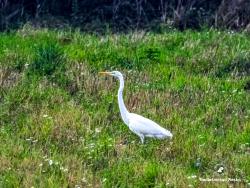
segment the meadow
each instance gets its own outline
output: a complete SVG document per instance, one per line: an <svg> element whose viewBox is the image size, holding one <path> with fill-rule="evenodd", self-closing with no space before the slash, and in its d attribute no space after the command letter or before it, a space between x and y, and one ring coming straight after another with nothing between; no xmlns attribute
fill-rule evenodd
<svg viewBox="0 0 250 188"><path fill-rule="evenodd" d="M26 26L16 31L0 34L0 187L141 187L250 187L250 35L246 33L208 29L200 31L169 31L158 33L140 31L128 33L109 33L102 35L82 33L78 31L58 31L46 29L37 29ZM120 70L125 76L124 99L128 109L132 112L140 114L155 121L172 132L174 136L172 140L164 140L146 139L142 145L139 138L131 132L121 119L117 102L118 81L112 78L100 76L98 71ZM221 179L227 181L205 182L200 179ZM230 182L228 178L235 179Z"/></svg>

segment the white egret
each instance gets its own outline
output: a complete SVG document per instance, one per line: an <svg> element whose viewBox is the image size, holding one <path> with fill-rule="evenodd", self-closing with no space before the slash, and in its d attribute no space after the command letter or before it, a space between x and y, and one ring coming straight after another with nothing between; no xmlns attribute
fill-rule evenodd
<svg viewBox="0 0 250 188"><path fill-rule="evenodd" d="M147 137L151 137L159 139L172 138L172 133L159 125L153 121L137 114L131 113L128 111L124 103L122 94L124 87L124 79L122 74L118 71L113 71L111 72L100 72L100 74L103 74L113 76L119 79L120 85L118 92L118 103L122 119L127 126L128 126L130 130L140 137L142 143L144 143L144 138Z"/></svg>

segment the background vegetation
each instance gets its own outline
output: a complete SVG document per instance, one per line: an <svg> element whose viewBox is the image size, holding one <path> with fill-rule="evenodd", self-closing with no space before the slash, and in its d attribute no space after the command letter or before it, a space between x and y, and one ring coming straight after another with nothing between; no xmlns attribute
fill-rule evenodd
<svg viewBox="0 0 250 188"><path fill-rule="evenodd" d="M250 32L250 4L249 0L161 0L101 0L63 0L59 1L55 0L36 0L32 1L24 0L4 0L0 2L0 26L2 30L20 26L29 21L35 25L41 27L64 27L65 25L76 26L88 31L92 31L96 32L105 31L107 26L115 31L121 31L134 29L149 28L159 32L163 28L175 27L181 30L188 28L193 28L198 29L204 26L235 29L246 29Z"/></svg>
<svg viewBox="0 0 250 188"><path fill-rule="evenodd" d="M233 186L246 187L250 181L250 92L250 39L248 34L213 30L205 30L198 32L186 30L185 32L171 31L160 34L149 32L136 32L124 34L107 34L102 36L70 31L54 31L46 29L38 30L27 25L13 33L0 33L0 138L1 142L0 159L0 187L133 187L224 187ZM174 133L173 140L160 141L148 138L145 145L140 144L138 137L131 133L120 119L116 96L118 84L115 79L98 76L98 70L121 70L126 78L124 98L129 110L151 118ZM198 178L237 178L242 182L201 182Z"/></svg>

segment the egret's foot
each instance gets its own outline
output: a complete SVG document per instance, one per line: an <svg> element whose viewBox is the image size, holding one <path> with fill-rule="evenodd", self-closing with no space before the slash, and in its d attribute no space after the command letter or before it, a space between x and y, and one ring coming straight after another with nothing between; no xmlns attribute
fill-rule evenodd
<svg viewBox="0 0 250 188"><path fill-rule="evenodd" d="M140 135L141 143L144 144L144 136L142 135Z"/></svg>

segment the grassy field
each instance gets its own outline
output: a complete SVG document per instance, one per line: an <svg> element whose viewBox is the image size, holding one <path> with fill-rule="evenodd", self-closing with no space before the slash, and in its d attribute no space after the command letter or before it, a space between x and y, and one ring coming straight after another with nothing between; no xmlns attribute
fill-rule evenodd
<svg viewBox="0 0 250 188"><path fill-rule="evenodd" d="M246 34L212 30L207 30L199 32L189 31L182 32L172 31L160 34L137 32L125 34L108 34L101 36L70 31L52 31L44 29L37 30L27 26L15 32L0 34L0 187L150 187L226 187L230 186L243 187L250 186L250 36ZM143 146L138 137L131 132L121 120L117 103L117 95L118 83L115 79L99 76L97 71L118 70L124 73L126 79L124 97L127 108L131 111L152 119L171 131L174 136L172 140L161 140L147 139ZM221 179L227 182L203 182L207 178ZM229 183L228 178L233 179Z"/></svg>

